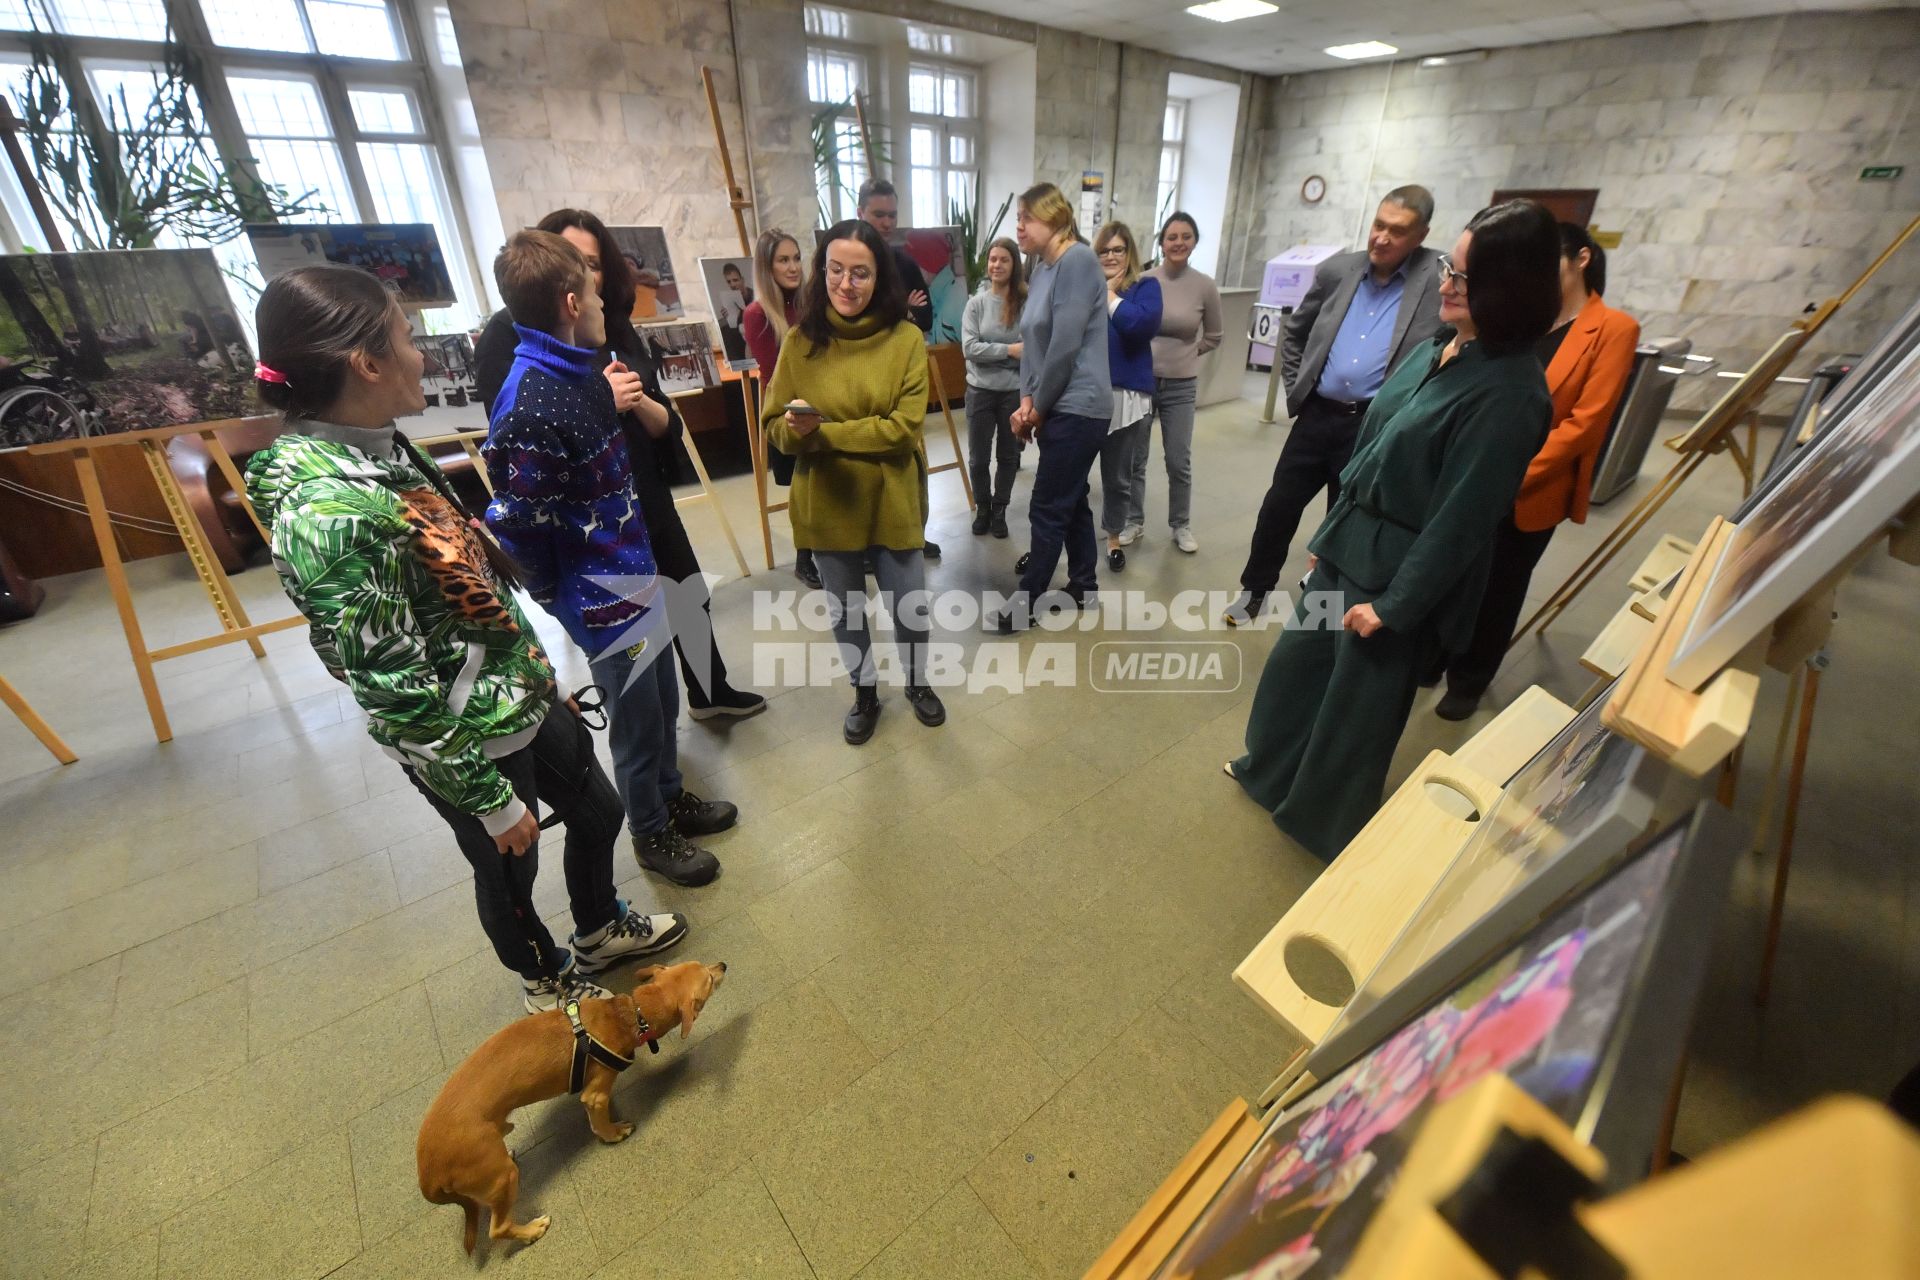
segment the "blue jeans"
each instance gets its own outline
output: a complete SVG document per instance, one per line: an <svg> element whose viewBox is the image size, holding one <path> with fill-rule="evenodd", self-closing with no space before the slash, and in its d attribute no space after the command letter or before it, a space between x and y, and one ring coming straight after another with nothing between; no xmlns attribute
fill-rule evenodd
<svg viewBox="0 0 1920 1280"><path fill-rule="evenodd" d="M1068 564L1068 589L1085 592L1097 591L1098 553L1090 504L1088 475L1107 438L1108 419L1058 413L1044 418L1037 434L1040 456L1030 500L1030 561L1019 587L1031 599L1047 591L1064 547Z"/></svg>
<svg viewBox="0 0 1920 1280"><path fill-rule="evenodd" d="M607 690L615 784L630 828L639 837L663 830L668 822L667 803L682 792L682 776L677 767L677 719L679 712L679 691L670 646L656 639L637 658L624 649L613 649L589 661L594 680ZM636 661L647 664L629 683Z"/></svg>
<svg viewBox="0 0 1920 1280"><path fill-rule="evenodd" d="M1165 453L1168 482L1168 524L1174 530L1190 525L1191 483L1191 455L1197 393L1197 378L1156 378L1153 415L1139 432L1133 470L1133 486L1130 498L1130 523L1144 526L1146 481L1154 421L1159 421Z"/></svg>

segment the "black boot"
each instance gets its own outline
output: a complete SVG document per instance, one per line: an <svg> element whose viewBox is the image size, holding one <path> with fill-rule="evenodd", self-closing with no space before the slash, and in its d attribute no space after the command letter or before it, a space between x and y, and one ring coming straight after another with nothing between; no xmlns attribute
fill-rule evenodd
<svg viewBox="0 0 1920 1280"><path fill-rule="evenodd" d="M979 536L988 533L990 521L990 511L986 505L979 505L976 509L971 528L972 535Z"/></svg>
<svg viewBox="0 0 1920 1280"><path fill-rule="evenodd" d="M995 502L991 509L990 528L992 536L1003 539L1010 537L1006 516L1006 502Z"/></svg>
<svg viewBox="0 0 1920 1280"><path fill-rule="evenodd" d="M946 712L943 704L933 689L925 685L909 685L906 690L906 697L921 723L929 727L937 727L945 723Z"/></svg>
<svg viewBox="0 0 1920 1280"><path fill-rule="evenodd" d="M844 720L844 738L851 745L860 745L869 740L874 733L880 713L880 706L876 687L859 687L856 691L856 701Z"/></svg>
<svg viewBox="0 0 1920 1280"><path fill-rule="evenodd" d="M818 590L821 586L821 579L811 551L804 549L797 551L794 573L807 587Z"/></svg>

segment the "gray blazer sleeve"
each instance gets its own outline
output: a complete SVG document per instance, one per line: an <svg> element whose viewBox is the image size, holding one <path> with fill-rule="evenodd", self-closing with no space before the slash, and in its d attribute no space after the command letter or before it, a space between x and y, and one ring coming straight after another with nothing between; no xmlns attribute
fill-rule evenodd
<svg viewBox="0 0 1920 1280"><path fill-rule="evenodd" d="M1316 267L1314 281L1301 301L1287 318L1284 325L1280 349L1281 371L1289 399L1293 397L1293 390L1308 339L1315 321L1329 296L1336 288L1338 282L1329 268L1338 259L1337 255Z"/></svg>

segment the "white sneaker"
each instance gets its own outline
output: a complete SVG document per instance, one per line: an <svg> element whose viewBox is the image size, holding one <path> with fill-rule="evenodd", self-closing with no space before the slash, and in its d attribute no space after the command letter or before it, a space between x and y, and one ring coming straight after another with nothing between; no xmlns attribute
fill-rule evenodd
<svg viewBox="0 0 1920 1280"><path fill-rule="evenodd" d="M612 997L612 992L580 976L574 957L569 956L566 967L557 978L544 978L530 981L523 978L523 1006L530 1015L558 1008L565 999L581 1000Z"/></svg>
<svg viewBox="0 0 1920 1280"><path fill-rule="evenodd" d="M622 900L616 919L598 931L583 938L576 935L570 938L580 973L596 975L624 958L648 955L672 946L684 937L688 928L685 917L676 913L647 915L629 910Z"/></svg>
<svg viewBox="0 0 1920 1280"><path fill-rule="evenodd" d="M1173 530L1172 538L1177 548L1184 553L1193 554L1199 550L1199 543L1189 527L1183 526Z"/></svg>
<svg viewBox="0 0 1920 1280"><path fill-rule="evenodd" d="M1121 547L1129 546L1139 540L1143 532L1142 525L1135 523L1127 523L1117 536L1117 541Z"/></svg>

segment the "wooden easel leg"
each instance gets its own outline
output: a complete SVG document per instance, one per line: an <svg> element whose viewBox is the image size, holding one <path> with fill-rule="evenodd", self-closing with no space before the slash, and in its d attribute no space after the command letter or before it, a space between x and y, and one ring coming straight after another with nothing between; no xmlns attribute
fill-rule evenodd
<svg viewBox="0 0 1920 1280"><path fill-rule="evenodd" d="M476 442L470 437L462 436L461 444L473 463L480 481L490 496L495 493L484 458Z"/></svg>
<svg viewBox="0 0 1920 1280"><path fill-rule="evenodd" d="M219 468L239 498L243 508L264 542L271 545L271 534L259 517L249 498L244 478L229 452L213 430L198 433Z"/></svg>
<svg viewBox="0 0 1920 1280"><path fill-rule="evenodd" d="M1808 663L1802 688L1794 751L1788 777L1780 847L1777 861L1755 1000L1757 1005L1764 1007L1770 996L1771 980L1783 923L1785 899L1811 732L1821 676L1821 659L1818 655Z"/></svg>
<svg viewBox="0 0 1920 1280"><path fill-rule="evenodd" d="M1664 1172L1671 1164L1673 1139L1687 1071L1688 1061L1684 1055L1676 1071L1652 1152L1650 1172L1655 1175Z"/></svg>
<svg viewBox="0 0 1920 1280"><path fill-rule="evenodd" d="M756 388L749 386L749 379L743 376L741 380L741 394L746 417L751 460L753 468L759 524L762 532L766 569L771 572L774 566L768 494L770 474L769 469L768 443L759 417Z"/></svg>
<svg viewBox="0 0 1920 1280"><path fill-rule="evenodd" d="M719 498L713 488L708 471L691 432L683 433L683 442L708 502L716 514L743 577L750 577L751 573Z"/></svg>
<svg viewBox="0 0 1920 1280"><path fill-rule="evenodd" d="M1730 809L1734 806L1743 757L1744 739L1735 745L1721 766L1719 782L1716 791L1716 801L1724 807Z"/></svg>
<svg viewBox="0 0 1920 1280"><path fill-rule="evenodd" d="M104 572L118 612L136 673L158 741L167 743L173 736L156 681L151 660L134 607L130 589L114 538L98 476L91 454L83 450L74 453L74 464Z"/></svg>
<svg viewBox="0 0 1920 1280"><path fill-rule="evenodd" d="M928 364L931 384L940 402L953 448L958 471L963 484L969 511L973 510L976 505L970 479L966 456L963 451L952 411L944 387L937 360L929 351Z"/></svg>
<svg viewBox="0 0 1920 1280"><path fill-rule="evenodd" d="M167 460L163 446L153 441L142 441L140 447L189 558L225 630L229 632L252 626L251 621L193 514L188 508ZM265 649L258 637L250 637L247 642L256 658L265 658Z"/></svg>
<svg viewBox="0 0 1920 1280"><path fill-rule="evenodd" d="M74 763L78 758L60 737L4 676L0 676L0 699L34 735L39 742L63 765Z"/></svg>
<svg viewBox="0 0 1920 1280"><path fill-rule="evenodd" d="M1754 840L1750 853L1757 858L1763 851L1771 825L1789 742L1796 719L1805 667L1797 666L1791 675L1773 753L1754 826Z"/></svg>
<svg viewBox="0 0 1920 1280"><path fill-rule="evenodd" d="M1684 456L1629 513L1628 518L1610 534L1520 628L1509 643L1509 648L1538 627L1541 631L1562 613L1568 606L1632 540L1699 465L1705 454L1695 453Z"/></svg>

